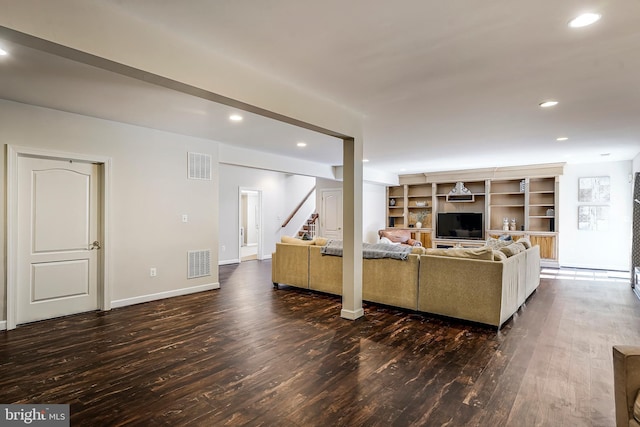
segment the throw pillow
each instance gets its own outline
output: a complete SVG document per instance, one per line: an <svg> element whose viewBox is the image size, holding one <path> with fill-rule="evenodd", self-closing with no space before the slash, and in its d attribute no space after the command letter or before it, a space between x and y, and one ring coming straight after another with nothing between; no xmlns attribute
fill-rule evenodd
<svg viewBox="0 0 640 427"><path fill-rule="evenodd" d="M493 250L493 260L496 261L503 261L507 259L507 258L506 254L499 250Z"/></svg>
<svg viewBox="0 0 640 427"><path fill-rule="evenodd" d="M516 246L519 251L519 252L523 252L527 249L525 245L519 242L518 242L511 244L514 246Z"/></svg>
<svg viewBox="0 0 640 427"><path fill-rule="evenodd" d="M639 390L637 395L635 401L633 409L633 415L636 421L640 422L640 390Z"/></svg>
<svg viewBox="0 0 640 427"><path fill-rule="evenodd" d="M435 249L431 248L426 250L426 255L432 255L453 257L462 258L482 260L493 260L493 252L491 248L485 247L481 247L479 248L459 248L439 249Z"/></svg>
<svg viewBox="0 0 640 427"><path fill-rule="evenodd" d="M281 243L284 243L298 245L313 245L315 242L315 240L303 240L288 236L282 236L281 239Z"/></svg>
<svg viewBox="0 0 640 427"><path fill-rule="evenodd" d="M497 250L501 248L502 247L509 245L511 242L506 241L497 239L492 237L489 237L486 241L486 246L491 248L492 249Z"/></svg>
<svg viewBox="0 0 640 427"><path fill-rule="evenodd" d="M385 237L381 237L379 243L387 244L391 244L398 245L401 243L399 242L394 242L389 239L390 238Z"/></svg>
<svg viewBox="0 0 640 427"><path fill-rule="evenodd" d="M499 250L504 253L507 257L510 257L519 253L522 251L522 246L517 246L513 244L506 246L500 248Z"/></svg>
<svg viewBox="0 0 640 427"><path fill-rule="evenodd" d="M524 245L526 249L530 249L532 246L532 244L529 238L525 237L523 237L519 239L518 238L517 243L520 243Z"/></svg>

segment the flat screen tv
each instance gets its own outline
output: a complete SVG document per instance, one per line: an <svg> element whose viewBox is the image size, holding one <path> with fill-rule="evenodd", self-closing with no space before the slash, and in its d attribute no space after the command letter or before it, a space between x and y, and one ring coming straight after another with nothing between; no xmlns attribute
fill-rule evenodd
<svg viewBox="0 0 640 427"><path fill-rule="evenodd" d="M438 213L436 229L436 234L438 238L476 239L480 240L484 239L483 213Z"/></svg>

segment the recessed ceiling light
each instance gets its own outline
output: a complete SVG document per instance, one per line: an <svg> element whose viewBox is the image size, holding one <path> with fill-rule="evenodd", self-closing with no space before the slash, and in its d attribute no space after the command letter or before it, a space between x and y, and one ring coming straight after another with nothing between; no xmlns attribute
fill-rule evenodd
<svg viewBox="0 0 640 427"><path fill-rule="evenodd" d="M4 56L8 55L8 52L5 50L1 48L0 49L0 56Z"/></svg>
<svg viewBox="0 0 640 427"><path fill-rule="evenodd" d="M369 159L366 159L366 158L362 160L364 163L369 162Z"/></svg>
<svg viewBox="0 0 640 427"><path fill-rule="evenodd" d="M239 122L243 120L243 117L241 115L237 114L233 114L229 116L230 121Z"/></svg>
<svg viewBox="0 0 640 427"><path fill-rule="evenodd" d="M592 24L598 21L601 17L601 15L596 13L584 13L573 19L568 23L569 27L573 28L577 28L587 26Z"/></svg>
<svg viewBox="0 0 640 427"><path fill-rule="evenodd" d="M568 140L568 137L560 137L556 138L556 141L564 141Z"/></svg>
<svg viewBox="0 0 640 427"><path fill-rule="evenodd" d="M299 147L305 147L308 145L304 142L298 142L297 145Z"/></svg>
<svg viewBox="0 0 640 427"><path fill-rule="evenodd" d="M548 100L549 101L545 101L539 104L539 106L543 108L547 108L552 107L558 104L558 101Z"/></svg>
<svg viewBox="0 0 640 427"><path fill-rule="evenodd" d="M401 168L400 170L401 172L406 171L406 168Z"/></svg>

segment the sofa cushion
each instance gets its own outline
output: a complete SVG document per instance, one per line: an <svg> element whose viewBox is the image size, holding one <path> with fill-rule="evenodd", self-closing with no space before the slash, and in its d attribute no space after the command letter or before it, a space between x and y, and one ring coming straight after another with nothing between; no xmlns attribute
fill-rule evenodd
<svg viewBox="0 0 640 427"><path fill-rule="evenodd" d="M459 248L439 249L435 249L431 248L425 250L427 255L447 256L452 257L473 259L486 260L493 260L493 249L486 247L481 247L479 248Z"/></svg>
<svg viewBox="0 0 640 427"><path fill-rule="evenodd" d="M517 243L524 245L525 249L530 249L532 246L532 244L529 238L525 237L523 237L519 239L518 238Z"/></svg>
<svg viewBox="0 0 640 427"><path fill-rule="evenodd" d="M503 261L507 259L507 257L505 253L499 250L494 250L492 251L493 255L493 260L496 261Z"/></svg>
<svg viewBox="0 0 640 427"><path fill-rule="evenodd" d="M640 390L639 390L637 395L635 401L633 409L633 415L635 420L639 422L640 422Z"/></svg>
<svg viewBox="0 0 640 427"><path fill-rule="evenodd" d="M507 257L510 257L519 253L523 251L523 247L524 246L520 245L511 244L500 248L499 250L504 253Z"/></svg>
<svg viewBox="0 0 640 427"><path fill-rule="evenodd" d="M315 243L315 239L313 240L303 240L288 236L282 236L281 239L281 243L300 245L314 245Z"/></svg>

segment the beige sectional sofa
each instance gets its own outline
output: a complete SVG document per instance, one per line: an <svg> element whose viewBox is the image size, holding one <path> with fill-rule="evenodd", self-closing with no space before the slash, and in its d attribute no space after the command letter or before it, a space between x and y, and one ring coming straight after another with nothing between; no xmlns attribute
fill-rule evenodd
<svg viewBox="0 0 640 427"><path fill-rule="evenodd" d="M372 302L488 324L499 327L515 313L539 284L540 262L539 246L535 246L508 257L502 256L495 260L496 252L488 248L461 250L433 250L415 247L407 260L386 259L363 259L363 300ZM338 295L342 295L342 257L322 255L321 248L326 242L325 238L307 242L282 238L285 243L278 243L272 257L272 280L275 286L282 284Z"/></svg>
<svg viewBox="0 0 640 427"><path fill-rule="evenodd" d="M276 250L272 255L272 280L274 285L283 284L338 295L342 295L342 257L326 256L321 253L322 246L313 242L308 244L276 243ZM418 291L419 256L411 253L406 261L391 259L363 259L363 299L372 302L415 310L417 307Z"/></svg>
<svg viewBox="0 0 640 427"><path fill-rule="evenodd" d="M502 260L471 259L452 256L424 255L420 257L420 265L418 310L425 312L473 321L500 327L512 316L539 285L540 269L540 254L538 245Z"/></svg>

